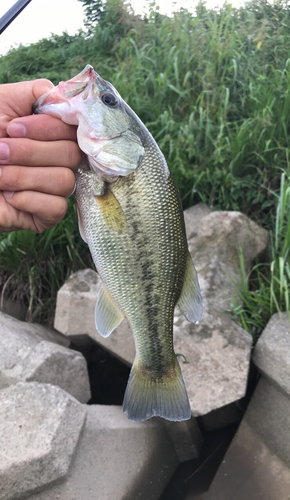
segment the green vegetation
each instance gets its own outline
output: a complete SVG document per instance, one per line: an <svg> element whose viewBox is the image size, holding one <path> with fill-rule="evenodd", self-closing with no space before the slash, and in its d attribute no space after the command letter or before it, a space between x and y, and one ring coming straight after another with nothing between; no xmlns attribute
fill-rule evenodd
<svg viewBox="0 0 290 500"><path fill-rule="evenodd" d="M290 319L290 176L286 176L284 172L281 177L281 186L277 204L275 224L273 229L270 233L270 243L269 245L270 257L268 264L256 264L251 271L249 276L246 274L243 261L243 254L240 255L242 283L237 291L240 301L235 303L232 308L232 312L235 319L244 328L252 334L254 341L256 341L268 321L275 312L280 312L287 311Z"/></svg>
<svg viewBox="0 0 290 500"><path fill-rule="evenodd" d="M142 119L158 142L167 159L180 191L184 208L201 201L217 209L241 211L274 233L270 253L272 264L269 272L256 266L250 280L245 276L243 295L244 307L235 311L244 328L257 335L261 330L270 313L289 308L289 234L285 229L286 221L290 219L287 189L289 185L290 89L290 16L287 0L281 0L271 4L266 0L253 0L238 10L226 4L218 10L207 9L203 3L198 4L196 16L182 9L171 17L161 15L154 4L146 17L136 16L122 0L81 0L86 8L88 34L80 33L73 37L67 35L53 36L28 47L20 46L1 58L0 83L47 77L55 83L72 77L89 62L101 75L114 84L122 96ZM77 235L77 224L69 223L74 214L71 205L66 221L57 229L35 236L34 250L40 249L25 270L19 267L19 254L14 264L7 268L5 249L8 244L23 251L27 235L17 235L1 235L0 266L6 280L13 273L13 278L6 287L6 292L13 289L16 275L25 285L25 297L38 319L43 314L47 319L46 302L52 303L58 286L72 270L81 267L87 251ZM29 269L33 268L37 261L37 272L49 285L49 295L31 295ZM47 260L41 250L47 238L54 276L48 277ZM284 208L278 215L279 222L275 225L275 213L281 202ZM77 253L68 258L68 251L72 242ZM254 299L260 295L268 299L258 304ZM257 315L260 325L251 325ZM46 264L44 273L41 261ZM279 194L282 173L282 186Z"/></svg>

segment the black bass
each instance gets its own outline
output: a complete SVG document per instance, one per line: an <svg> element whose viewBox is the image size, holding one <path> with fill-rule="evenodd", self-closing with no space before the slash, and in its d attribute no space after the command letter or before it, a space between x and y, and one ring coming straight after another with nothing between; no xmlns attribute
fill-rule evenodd
<svg viewBox="0 0 290 500"><path fill-rule="evenodd" d="M77 135L79 146L87 156L77 172L75 196L78 211L80 233L87 243L102 281L102 288L95 307L95 324L99 333L106 338L127 316L133 333L136 349L136 356L130 375L124 398L123 409L130 420L142 421L154 416L159 416L172 421L189 420L191 413L188 398L181 372L173 347L173 316L176 303L189 321L195 323L200 319L202 311L201 298L197 276L187 245L182 208L178 192L164 157L155 141L147 129L110 83L104 80L88 65L81 73L67 82L63 82L43 96L35 103L34 112L49 114L60 118L68 124L78 125Z"/></svg>

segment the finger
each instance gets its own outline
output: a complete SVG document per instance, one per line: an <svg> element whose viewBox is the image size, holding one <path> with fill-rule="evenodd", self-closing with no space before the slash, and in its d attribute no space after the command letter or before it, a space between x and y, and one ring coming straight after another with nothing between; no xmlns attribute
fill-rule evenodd
<svg viewBox="0 0 290 500"><path fill-rule="evenodd" d="M52 142L36 141L30 139L12 138L3 138L0 143L0 164L3 165L7 164L12 165L43 166L41 165L58 166L66 166L74 169L78 167L82 159L82 154L76 142L67 140L53 141ZM8 153L3 150L7 150L7 145L9 149Z"/></svg>
<svg viewBox="0 0 290 500"><path fill-rule="evenodd" d="M75 186L75 175L71 169L63 167L35 167L13 166L8 166L4 167L0 167L0 190L3 191L11 191L9 192L31 190L59 196L68 197L72 194Z"/></svg>
<svg viewBox="0 0 290 500"><path fill-rule="evenodd" d="M76 140L76 135L77 127L75 126L66 124L59 119L58 118L46 115L31 115L24 117L15 119L10 122L7 128L7 132L10 137L14 137L21 138L25 137L39 141L70 140Z"/></svg>
<svg viewBox="0 0 290 500"><path fill-rule="evenodd" d="M5 130L9 122L13 119L22 116L26 116L32 113L32 107L35 101L42 95L52 88L53 84L47 79L40 79L38 80L28 81L1 85L0 90L0 102L1 118L1 131Z"/></svg>
<svg viewBox="0 0 290 500"><path fill-rule="evenodd" d="M64 216L67 210L67 200L63 197L57 196L31 191L15 192L12 197L7 196L7 192L3 191L3 195L7 204L21 212L25 212L32 215L34 221L35 227L34 231L40 232L47 228L50 228L56 225Z"/></svg>

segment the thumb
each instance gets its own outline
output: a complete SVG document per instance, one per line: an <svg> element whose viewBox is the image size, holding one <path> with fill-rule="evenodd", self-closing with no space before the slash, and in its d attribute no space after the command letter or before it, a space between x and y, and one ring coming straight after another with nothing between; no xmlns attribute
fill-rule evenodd
<svg viewBox="0 0 290 500"><path fill-rule="evenodd" d="M33 83L32 92L33 100L32 106L36 100L42 95L54 87L54 86L50 80L46 79L41 79L30 82Z"/></svg>

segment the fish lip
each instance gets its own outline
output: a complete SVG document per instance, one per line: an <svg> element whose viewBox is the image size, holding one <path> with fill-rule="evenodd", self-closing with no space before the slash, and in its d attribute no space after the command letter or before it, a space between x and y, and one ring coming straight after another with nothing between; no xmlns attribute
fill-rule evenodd
<svg viewBox="0 0 290 500"><path fill-rule="evenodd" d="M39 114L43 113L42 108L47 105L52 105L56 106L64 102L70 107L72 106L70 99L76 96L85 90L89 86L91 82L85 82L81 83L70 90L67 86L68 82L60 82L58 85L41 96L33 105L32 110L34 114ZM76 84L80 82L71 82Z"/></svg>

